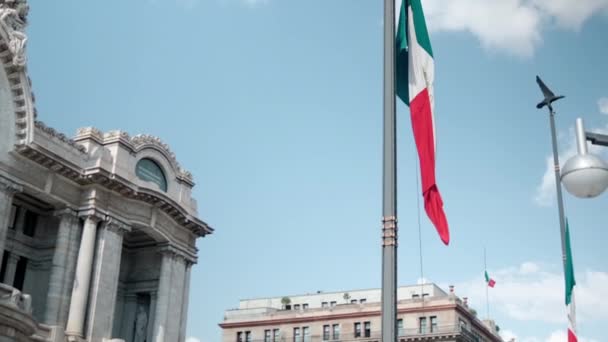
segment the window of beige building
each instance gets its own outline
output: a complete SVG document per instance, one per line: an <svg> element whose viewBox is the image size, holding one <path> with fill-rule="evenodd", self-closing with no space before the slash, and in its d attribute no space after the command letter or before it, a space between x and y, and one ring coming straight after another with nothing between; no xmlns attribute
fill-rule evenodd
<svg viewBox="0 0 608 342"><path fill-rule="evenodd" d="M271 339L272 335L270 334L272 333L271 330L265 330L264 335L264 342L272 342Z"/></svg>
<svg viewBox="0 0 608 342"><path fill-rule="evenodd" d="M340 339L340 325L338 324L333 324L332 329L332 336L334 340L336 340Z"/></svg>
<svg viewBox="0 0 608 342"><path fill-rule="evenodd" d="M304 327L302 328L303 332L304 342L310 342L310 331L309 327Z"/></svg>
<svg viewBox="0 0 608 342"><path fill-rule="evenodd" d="M427 330L427 318L425 317L420 317L419 320L419 333L422 334L426 334Z"/></svg>
<svg viewBox="0 0 608 342"><path fill-rule="evenodd" d="M353 299L349 302L352 304L356 304L357 302L357 300L355 299Z"/></svg>
<svg viewBox="0 0 608 342"><path fill-rule="evenodd" d="M356 338L361 337L361 324L360 322L356 322L355 324L354 322L354 337Z"/></svg>
<svg viewBox="0 0 608 342"><path fill-rule="evenodd" d="M403 324L403 319L399 319L397 320L398 336L404 336L405 334Z"/></svg>
<svg viewBox="0 0 608 342"><path fill-rule="evenodd" d="M328 306L328 302L322 302L322 308L327 308Z"/></svg>
<svg viewBox="0 0 608 342"><path fill-rule="evenodd" d="M280 340L281 335L280 333L280 329L274 329L273 332L273 342L279 342Z"/></svg>
<svg viewBox="0 0 608 342"><path fill-rule="evenodd" d="M367 321L365 322L364 323L364 337L371 337L371 322Z"/></svg>
<svg viewBox="0 0 608 342"><path fill-rule="evenodd" d="M323 325L323 341L328 341L330 338L330 325Z"/></svg>
<svg viewBox="0 0 608 342"><path fill-rule="evenodd" d="M333 307L338 303L335 301L331 301L330 304L331 307Z"/></svg>
<svg viewBox="0 0 608 342"><path fill-rule="evenodd" d="M437 329L437 317L435 316L431 316L430 319L430 331L431 333L439 331Z"/></svg>
<svg viewBox="0 0 608 342"><path fill-rule="evenodd" d="M295 327L294 329L293 327L293 341L296 342L301 342L301 334L300 329L299 327Z"/></svg>
<svg viewBox="0 0 608 342"><path fill-rule="evenodd" d="M300 304L295 304L294 306L294 310L300 310Z"/></svg>
<svg viewBox="0 0 608 342"><path fill-rule="evenodd" d="M362 304L366 303L366 299L364 298L362 299L360 299L359 303Z"/></svg>
<svg viewBox="0 0 608 342"><path fill-rule="evenodd" d="M309 304L305 303L302 305L303 310L304 309L305 310L309 308Z"/></svg>

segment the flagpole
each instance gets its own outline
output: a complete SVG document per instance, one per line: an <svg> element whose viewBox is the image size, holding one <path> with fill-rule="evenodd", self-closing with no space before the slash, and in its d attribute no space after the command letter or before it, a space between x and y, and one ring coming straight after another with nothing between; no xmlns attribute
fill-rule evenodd
<svg viewBox="0 0 608 342"><path fill-rule="evenodd" d="M397 321L396 317L397 307L396 299L397 291L397 225L396 172L396 134L395 77L395 0L384 0L384 55L383 70L384 74L383 105L383 186L382 251L382 342L396 342Z"/></svg>
<svg viewBox="0 0 608 342"><path fill-rule="evenodd" d="M489 285L486 281L486 314L487 320L490 320L489 309ZM484 245L484 272L486 272L485 274L487 274L487 265L486 254L486 249Z"/></svg>

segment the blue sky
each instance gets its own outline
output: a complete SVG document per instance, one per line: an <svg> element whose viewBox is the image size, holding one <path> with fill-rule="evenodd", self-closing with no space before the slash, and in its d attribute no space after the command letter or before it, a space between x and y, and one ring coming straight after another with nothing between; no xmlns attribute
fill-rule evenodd
<svg viewBox="0 0 608 342"><path fill-rule="evenodd" d="M28 47L29 71L36 96L39 119L69 135L82 125L157 135L170 145L183 166L194 174L200 217L217 229L215 234L199 241L199 260L192 273L188 335L205 342L220 341L223 311L237 306L240 298L380 287L381 148L382 100L382 1L341 0L157 0L85 2L31 0ZM533 77L539 73L551 88L568 96L556 106L562 162L572 151L574 119L582 115L588 128L608 132L608 86L607 1L495 0L425 0L436 64L435 88L438 149L437 176L452 234L451 246L444 247L423 212L421 219L425 278L443 285L455 284L458 295L469 295L471 304L481 312L485 305L483 282L483 247L488 248L488 269L498 282L491 292L491 312L507 337L516 335L519 341L555 342L566 328L561 273L558 216L546 163L551 151L547 113L534 108L541 96ZM603 335L603 324L608 318L608 252L605 248L608 195L591 200L580 200L565 194L579 287L579 335L598 342ZM416 157L406 106L398 104L398 138L399 284L412 284L420 278L417 215Z"/></svg>

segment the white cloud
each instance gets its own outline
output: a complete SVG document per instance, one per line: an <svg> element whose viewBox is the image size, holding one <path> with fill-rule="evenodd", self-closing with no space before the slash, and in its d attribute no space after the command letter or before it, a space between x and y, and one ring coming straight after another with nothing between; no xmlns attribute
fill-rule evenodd
<svg viewBox="0 0 608 342"><path fill-rule="evenodd" d="M566 316L563 275L560 268L553 268L527 261L520 266L488 271L491 277L497 281L495 287L489 291L490 297L490 309L498 311L507 317L518 321L566 324ZM575 289L575 299L577 303L577 321L582 322L603 322L608 321L608 272L588 271L577 274L577 285ZM479 309L480 316L484 317L485 297L486 284L482 279L477 278L456 285L456 294L461 297L468 296L470 305ZM515 337L515 332L504 330L503 335L509 334ZM537 341L546 341L541 338Z"/></svg>
<svg viewBox="0 0 608 342"><path fill-rule="evenodd" d="M201 340L195 337L187 337L185 341L186 342L202 342Z"/></svg>
<svg viewBox="0 0 608 342"><path fill-rule="evenodd" d="M518 342L562 342L567 341L567 334L565 330L557 330L553 332L546 338L530 337L526 337L520 338L512 332L508 331L510 332L501 333L501 337L502 337L504 341L509 341L513 339ZM579 337L577 341L584 342L598 342L597 340L587 339L583 337Z"/></svg>
<svg viewBox="0 0 608 342"><path fill-rule="evenodd" d="M555 23L564 29L579 29L586 20L594 14L603 11L608 12L608 0L577 0L575 5L569 0L425 0L424 5L430 31L466 31L474 35L486 49L502 51L515 56L526 57L532 56L536 48L542 42L542 31L550 24Z"/></svg>
<svg viewBox="0 0 608 342"><path fill-rule="evenodd" d="M599 110L601 113L606 114L608 115L608 97L603 97L598 100L598 104Z"/></svg>
<svg viewBox="0 0 608 342"><path fill-rule="evenodd" d="M555 203L556 192L554 167L552 154L546 157L545 170L540 183L537 187L534 197L535 204L546 207L551 206ZM560 169L562 168L565 162L577 153L576 139L575 138L574 127L570 127L568 134L558 134L558 144L563 147L559 152ZM595 145L588 144L588 151L604 159L608 159L608 149ZM606 126L593 128L585 127L585 130L603 134L608 134L608 124L604 125ZM601 98L598 102L601 112L608 114L608 98Z"/></svg>

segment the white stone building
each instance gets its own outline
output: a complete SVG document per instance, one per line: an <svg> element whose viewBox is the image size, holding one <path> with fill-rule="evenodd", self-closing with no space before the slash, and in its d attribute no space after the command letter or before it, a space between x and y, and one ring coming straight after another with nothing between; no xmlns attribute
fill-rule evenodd
<svg viewBox="0 0 608 342"><path fill-rule="evenodd" d="M28 9L26 0L0 0L0 165L0 282L0 341L83 341L172 342L185 340L191 267L197 260L196 240L214 231L198 217L196 201L190 196L194 183L190 173L181 168L168 146L155 137L144 135L130 136L122 131L100 132L93 128L80 129L75 138L71 139L38 121L25 58L26 36L24 32Z"/></svg>
<svg viewBox="0 0 608 342"><path fill-rule="evenodd" d="M238 308L225 311L224 321L219 324L223 331L222 342L381 342L381 289L368 289L334 292L319 292L311 294L241 300ZM420 285L404 286L397 288L397 329L399 342L423 342L427 341L464 342L502 342L495 321L478 319L475 311L468 306L466 298L460 299L455 294L452 286L448 294L433 283Z"/></svg>

